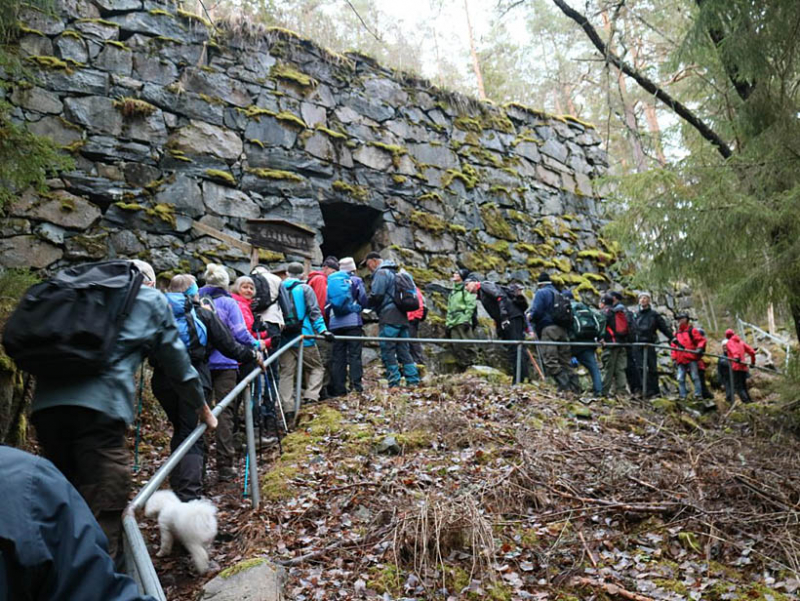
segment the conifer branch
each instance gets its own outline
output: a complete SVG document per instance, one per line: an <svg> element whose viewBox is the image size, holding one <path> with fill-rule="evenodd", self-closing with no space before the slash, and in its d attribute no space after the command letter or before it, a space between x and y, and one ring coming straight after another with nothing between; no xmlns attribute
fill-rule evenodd
<svg viewBox="0 0 800 601"><path fill-rule="evenodd" d="M646 91L668 106L671 110L694 128L705 139L714 145L722 157L726 159L732 156L732 150L726 142L691 110L655 83L626 62L609 49L596 30L584 15L573 9L563 0L553 0L554 4L569 18L581 27L597 50L612 64L625 74L633 79Z"/></svg>

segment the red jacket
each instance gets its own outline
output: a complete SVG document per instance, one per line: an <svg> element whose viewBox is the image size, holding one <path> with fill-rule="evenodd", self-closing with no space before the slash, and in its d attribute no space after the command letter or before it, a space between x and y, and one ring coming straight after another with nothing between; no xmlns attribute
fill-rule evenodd
<svg viewBox="0 0 800 601"><path fill-rule="evenodd" d="M751 356L751 365L755 365L756 357L754 349L740 339L739 335L734 335L727 340L726 349L726 356L730 359L741 361L741 363L733 361L730 363L734 371L748 371L749 367L747 363L743 362L746 360L745 354Z"/></svg>
<svg viewBox="0 0 800 601"><path fill-rule="evenodd" d="M266 331L257 333L253 331L253 326L255 321L251 306L250 301L238 294L232 292L231 296L237 303L240 309L246 326L251 335L257 339L267 340L268 342L267 348L270 348L269 341L269 337Z"/></svg>
<svg viewBox="0 0 800 601"><path fill-rule="evenodd" d="M676 339L678 343L685 347L685 350L681 349L676 345L672 344L673 350L671 355L677 364L687 364L701 360L701 355L685 351L706 350L707 339L701 335L699 331L690 324L679 326L679 329L676 334Z"/></svg>
<svg viewBox="0 0 800 601"><path fill-rule="evenodd" d="M417 310L413 311L407 313L407 317L409 321L421 321L425 318L425 313L424 298L419 287L417 287L416 291L419 304L419 308Z"/></svg>
<svg viewBox="0 0 800 601"><path fill-rule="evenodd" d="M312 288L316 296L320 310L324 312L327 299L327 276L321 271L314 271L308 274L307 284Z"/></svg>

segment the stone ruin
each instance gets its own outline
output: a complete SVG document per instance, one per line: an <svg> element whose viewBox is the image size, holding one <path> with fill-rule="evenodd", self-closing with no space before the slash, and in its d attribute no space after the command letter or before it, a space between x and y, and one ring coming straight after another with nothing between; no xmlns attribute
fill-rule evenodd
<svg viewBox="0 0 800 601"><path fill-rule="evenodd" d="M601 200L593 181L607 170L607 157L595 128L573 117L549 115L514 103L500 107L439 89L419 78L387 69L359 53L336 54L283 29L249 29L210 21L175 4L145 0L59 0L56 16L23 7L19 51L29 72L9 85L4 98L13 105L12 117L35 133L48 136L74 156L75 169L51 180L47 195L25 190L0 222L0 265L52 270L74 262L117 257L146 258L164 278L180 271L200 272L207 262L221 262L242 273L249 269L245 253L192 227L194 220L245 241L248 218L282 218L303 224L316 232L316 261L326 254L361 257L373 248L395 257L429 292L440 316L451 271L462 266L502 281L532 282L545 269L559 282L591 295L608 286L607 267L615 261L617 247L599 237ZM262 249L260 259L268 265L294 258Z"/></svg>

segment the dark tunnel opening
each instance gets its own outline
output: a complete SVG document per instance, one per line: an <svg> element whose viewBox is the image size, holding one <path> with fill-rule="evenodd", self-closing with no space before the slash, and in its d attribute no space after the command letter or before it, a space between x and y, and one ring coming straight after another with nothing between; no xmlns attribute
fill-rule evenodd
<svg viewBox="0 0 800 601"><path fill-rule="evenodd" d="M368 245L383 222L382 211L371 207L341 202L320 204L324 223L322 230L323 241L321 247L323 256L333 255L339 258L356 255L361 250Z"/></svg>

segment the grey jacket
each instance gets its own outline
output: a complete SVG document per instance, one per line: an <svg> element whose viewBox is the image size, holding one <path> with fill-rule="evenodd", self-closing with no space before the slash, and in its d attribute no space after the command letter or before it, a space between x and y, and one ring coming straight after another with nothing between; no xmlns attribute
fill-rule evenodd
<svg viewBox="0 0 800 601"><path fill-rule="evenodd" d="M122 420L129 425L134 419L134 409L137 372L145 357L151 357L153 361L162 367L178 396L192 408L200 408L205 401L199 375L191 364L186 347L179 337L173 314L163 294L153 288L142 287L139 291L131 313L123 325L112 353L110 366L103 374L72 379L56 379L38 378L32 409L34 413L47 408L59 406L78 406L100 411L113 418Z"/></svg>
<svg viewBox="0 0 800 601"><path fill-rule="evenodd" d="M395 277L398 271L398 266L392 260L383 260L380 265L373 274L368 302L370 306L377 311L380 325L408 326L408 321L406 313L398 309L393 300L395 287Z"/></svg>

